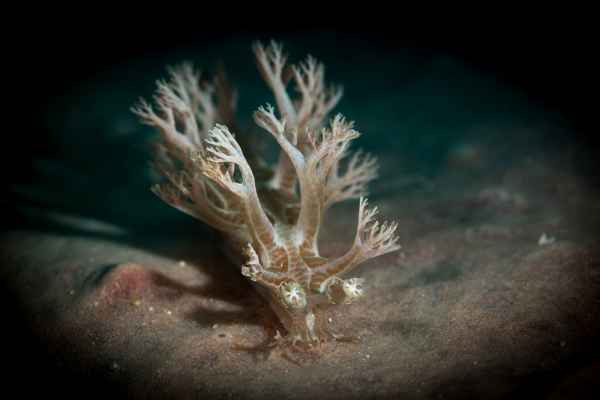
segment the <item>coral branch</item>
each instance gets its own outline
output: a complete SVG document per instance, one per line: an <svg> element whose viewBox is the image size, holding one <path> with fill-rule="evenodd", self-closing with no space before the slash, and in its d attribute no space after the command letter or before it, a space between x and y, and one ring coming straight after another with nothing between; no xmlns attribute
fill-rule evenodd
<svg viewBox="0 0 600 400"><path fill-rule="evenodd" d="M293 142L303 152L308 139L309 129L316 129L320 127L325 117L339 101L342 95L342 87L325 89L324 76L324 66L309 55L306 61L298 66L291 66L290 70L293 75L297 90L300 94L300 99L292 100L286 90L286 80L283 75L286 61L281 45L272 42L266 50L261 44L255 44L254 49L261 74L273 92L279 112L286 121L287 130L284 135L294 135ZM296 176L292 165L294 161L289 159L287 152L282 151L271 185L275 188L291 196L295 194Z"/></svg>
<svg viewBox="0 0 600 400"><path fill-rule="evenodd" d="M283 72L287 58L283 53L282 46L273 40L269 47L265 48L258 42L254 44L254 50L256 57L259 70L263 78L272 90L276 100L277 106L280 112L292 125L296 125L297 114L292 102L286 90L286 83L283 79Z"/></svg>
<svg viewBox="0 0 600 400"><path fill-rule="evenodd" d="M275 230L268 218L259 200L253 173L243 154L241 148L227 127L217 124L210 132L209 138L205 140L207 157L201 160L204 174L225 189L241 198L243 204L246 223L262 250L266 251L275 246L276 238ZM235 167L239 170L242 179L241 183L234 181Z"/></svg>
<svg viewBox="0 0 600 400"><path fill-rule="evenodd" d="M326 116L337 104L342 97L343 91L341 87L333 87L327 90L325 89L324 76L324 68L323 64L316 61L312 56L308 56L307 60L298 67L294 66L293 69L297 90L301 93L301 98L296 103L298 128L303 131L307 128L318 128Z"/></svg>
<svg viewBox="0 0 600 400"><path fill-rule="evenodd" d="M368 259L376 257L402 248L398 243L398 238L395 234L397 227L397 223L393 222L385 222L381 223L374 218L378 212L377 206L369 210L367 199L361 197L359 203L359 211L357 229L353 245L349 251L340 257L322 265L318 266L314 269L313 277L311 287L315 290L323 291L328 280L332 279L333 277L340 276L348 272L361 263Z"/></svg>
<svg viewBox="0 0 600 400"><path fill-rule="evenodd" d="M342 115L337 115L332 121L329 129L323 128L317 133L311 132L309 136L311 147L304 176L301 181L301 207L298 222L299 229L304 233L302 248L307 249L314 253L318 253L317 244L318 233L324 211L327 206L327 182L333 171L337 169L337 165L346 152L350 142L359 136L358 132L353 129L352 123L346 122Z"/></svg>
<svg viewBox="0 0 600 400"><path fill-rule="evenodd" d="M320 191L322 187L318 178L310 168L306 161L304 156L296 146L284 136L285 122L277 119L271 106L267 105L266 107L261 107L255 114L255 120L257 124L272 134L284 151L294 168L298 178L300 187L300 199L301 199L299 216L296 225L297 229L302 233L303 242L307 244L302 246L316 253L316 237L321 221L321 212L322 204Z"/></svg>
<svg viewBox="0 0 600 400"><path fill-rule="evenodd" d="M338 173L339 168L338 164L334 165L331 175L327 183L325 191L325 208L329 207L335 203L350 199L364 197L367 193L367 186L369 182L377 177L377 159L369 154L364 154L359 150L351 156L345 171L342 175Z"/></svg>
<svg viewBox="0 0 600 400"><path fill-rule="evenodd" d="M359 204L359 214L357 231L355 237L355 246L360 248L360 262L372 258L400 249L402 247L397 243L399 238L395 235L398 225L396 222L391 222L385 221L381 223L373 218L378 214L377 206L371 209L367 208L368 202L366 198L361 197Z"/></svg>
<svg viewBox="0 0 600 400"><path fill-rule="evenodd" d="M242 266L241 271L242 275L253 281L277 290L284 280L284 275L277 272L268 270L263 267L256 252L251 244L248 242L244 250L244 255L247 259L246 263Z"/></svg>
<svg viewBox="0 0 600 400"><path fill-rule="evenodd" d="M174 113L172 109L168 107L164 101L158 103L159 107L162 112L163 116L159 116L149 104L141 98L138 105L131 109L145 124L156 127L161 134L168 151L173 153L177 156L181 156L194 149L192 143L188 137L183 135L176 129L176 125Z"/></svg>
<svg viewBox="0 0 600 400"><path fill-rule="evenodd" d="M292 132L291 141L286 137L285 132L287 120L284 118L280 120L274 115L274 108L268 104L265 107L261 106L254 114L254 119L257 124L258 125L270 133L276 140L281 147L283 151L291 162L295 169L297 175L303 174L305 166L305 160L303 155L295 145L297 141L296 132Z"/></svg>

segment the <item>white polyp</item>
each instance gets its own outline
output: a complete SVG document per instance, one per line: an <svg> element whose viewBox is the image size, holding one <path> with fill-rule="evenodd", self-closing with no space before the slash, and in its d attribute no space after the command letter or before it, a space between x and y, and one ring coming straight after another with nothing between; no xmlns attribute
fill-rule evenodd
<svg viewBox="0 0 600 400"><path fill-rule="evenodd" d="M286 305L291 308L300 309L306 307L307 303L306 293L305 292L301 285L296 282L284 282L280 287L280 293L283 300Z"/></svg>
<svg viewBox="0 0 600 400"><path fill-rule="evenodd" d="M342 288L346 296L346 302L349 303L354 301L360 298L364 295L364 289L363 287L364 279L360 278L352 278L350 279L344 280Z"/></svg>

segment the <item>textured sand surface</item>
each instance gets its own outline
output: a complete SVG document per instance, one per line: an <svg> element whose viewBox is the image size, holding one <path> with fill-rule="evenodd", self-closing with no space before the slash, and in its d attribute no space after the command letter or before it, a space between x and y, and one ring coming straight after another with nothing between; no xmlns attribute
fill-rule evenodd
<svg viewBox="0 0 600 400"><path fill-rule="evenodd" d="M360 342L323 344L317 360L298 366L275 351L267 359L234 349L240 345L255 345L264 340L273 317L250 286L218 252L214 238L204 240L192 237L137 237L133 243L118 235L113 239L18 231L5 235L2 245L23 297L29 299L41 333L57 343L58 357L79 360L85 368L99 368L137 397L198 394L242 398L281 396L285 398L358 398L402 396L412 398L473 396L491 398L513 395L540 376L554 376L562 364L591 348L599 332L600 256L597 243L584 226L598 216L596 194L579 192L573 176L558 176L548 168L543 185L522 185L507 172L506 182L492 187L473 185L456 192L449 177L432 182L436 196L421 191L378 199L383 214L399 220L404 250L367 263L356 272L369 283L369 294L363 302L332 309L329 323L335 331L360 337ZM325 253L334 254L348 246L356 211L349 205L334 210L321 240ZM539 387L540 393L552 392L555 381L546 381ZM554 243L539 245L542 232L555 238ZM559 188L571 185L574 189L561 195Z"/></svg>

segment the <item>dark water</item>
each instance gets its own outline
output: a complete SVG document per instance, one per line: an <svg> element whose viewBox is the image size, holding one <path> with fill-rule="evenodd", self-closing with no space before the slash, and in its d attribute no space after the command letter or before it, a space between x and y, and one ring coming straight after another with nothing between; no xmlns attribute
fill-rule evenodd
<svg viewBox="0 0 600 400"><path fill-rule="evenodd" d="M373 189L375 196L390 190L381 182L401 174L409 178L402 190L410 190L423 179L448 173L448 159L465 156L486 159L483 169L469 166L460 173L484 174L503 168L513 160L559 148L569 153L569 163L582 162L580 145L563 116L546 110L519 86L512 86L489 71L469 63L456 54L433 48L405 47L390 40L373 40L373 36L345 35L326 32L322 33L282 35L281 39L292 62L300 61L310 53L325 64L327 81L345 86L345 94L337 110L356 122L356 128L364 134L354 145L380 156L382 164L380 184ZM140 96L150 98L154 89L154 82L166 76L165 67L188 59L209 74L222 62L239 93L238 119L244 129L269 141L265 134L252 125L250 118L253 109L274 100L256 71L251 46L254 35L240 35L183 47L173 46L170 50L140 54L94 69L86 78L74 81L45 104L38 120L41 129L29 163L8 189L8 202L19 209L18 218L25 217L31 223L57 225L50 221L41 222L35 210L50 208L73 215L81 215L121 226L133 232L151 229L170 230L203 230L194 222L158 201L148 189L155 178L148 167L151 143L155 135L151 129L140 124L129 109ZM276 150L271 142L266 148L266 158L275 159ZM478 154L481 145L494 150Z"/></svg>

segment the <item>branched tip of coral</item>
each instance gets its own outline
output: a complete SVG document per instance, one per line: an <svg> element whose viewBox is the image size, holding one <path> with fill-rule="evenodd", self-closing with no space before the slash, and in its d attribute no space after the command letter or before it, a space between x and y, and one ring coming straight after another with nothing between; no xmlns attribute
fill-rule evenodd
<svg viewBox="0 0 600 400"><path fill-rule="evenodd" d="M239 165L247 165L240 146L227 126L216 124L214 128L211 128L209 137L205 140L205 144L208 145L207 152L212 155L211 160L218 163L223 163L227 162Z"/></svg>
<svg viewBox="0 0 600 400"><path fill-rule="evenodd" d="M254 119L257 125L261 127L274 135L283 135L285 132L286 124L286 120L284 116L281 120L276 117L274 108L271 104L267 104L263 106L259 106L258 110L254 114Z"/></svg>
<svg viewBox="0 0 600 400"><path fill-rule="evenodd" d="M397 222L391 222L385 221L381 223L374 218L379 212L378 207L368 208L368 200L361 196L359 204L359 209L358 224L355 239L355 243L363 249L364 256L368 258L376 257L383 254L398 250L402 247L397 243L399 239L395 234L398 226Z"/></svg>
<svg viewBox="0 0 600 400"><path fill-rule="evenodd" d="M335 203L354 198L358 198L368 195L367 187L368 183L377 177L378 166L376 157L369 154L364 154L359 150L351 156L343 173L341 173L338 165L334 165L331 173L327 182L325 193L325 203L327 207Z"/></svg>
<svg viewBox="0 0 600 400"><path fill-rule="evenodd" d="M204 175L211 179L228 191L238 196L246 196L248 193L247 187L248 181L253 181L251 169L245 158L240 146L232 134L226 126L218 124L210 131L208 138L205 141L207 157L196 156L195 160L199 161ZM234 182L234 176L237 165L243 178L242 183Z"/></svg>

